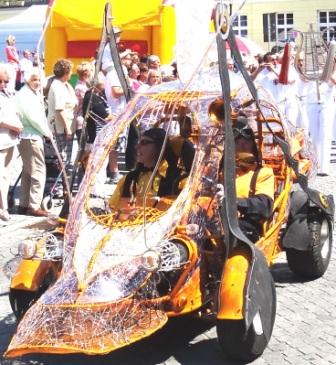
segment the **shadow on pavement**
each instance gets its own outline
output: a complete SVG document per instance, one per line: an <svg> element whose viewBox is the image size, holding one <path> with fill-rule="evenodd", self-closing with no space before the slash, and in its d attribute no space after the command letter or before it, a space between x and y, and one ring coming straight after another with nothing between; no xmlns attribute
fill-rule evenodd
<svg viewBox="0 0 336 365"><path fill-rule="evenodd" d="M303 283L310 281L312 281L308 279L304 279L297 276L291 271L287 263L277 263L271 266L271 273L275 282L275 286L278 287L283 287L286 286L281 284Z"/></svg>
<svg viewBox="0 0 336 365"><path fill-rule="evenodd" d="M40 354L25 356L19 359L2 359L1 364L6 365L23 364L56 365L106 365L111 364L134 365L154 365L164 363L168 361L172 363L188 365L188 364L197 365L232 365L238 363L225 359L214 334L215 329L210 322L188 316L180 318L172 318L164 328L148 338L104 356L87 356L79 354L69 355L40 355ZM201 339L195 339L198 335L203 335ZM8 328L11 333L15 332L13 328ZM207 336L207 331L213 332Z"/></svg>
<svg viewBox="0 0 336 365"><path fill-rule="evenodd" d="M0 339L1 344L0 349L0 364L3 365L5 364L3 357L3 355L6 350L8 344L9 344L11 337L14 333L16 328L16 320L14 314L10 314L0 320L0 333L1 341ZM7 296L7 293L3 293L6 294Z"/></svg>

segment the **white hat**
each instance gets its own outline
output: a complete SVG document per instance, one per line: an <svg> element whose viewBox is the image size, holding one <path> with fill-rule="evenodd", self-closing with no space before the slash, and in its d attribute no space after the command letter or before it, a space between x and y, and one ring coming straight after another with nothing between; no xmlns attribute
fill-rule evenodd
<svg viewBox="0 0 336 365"><path fill-rule="evenodd" d="M119 53L120 58L122 59L126 57L127 56L133 52L129 49L127 49L124 51Z"/></svg>

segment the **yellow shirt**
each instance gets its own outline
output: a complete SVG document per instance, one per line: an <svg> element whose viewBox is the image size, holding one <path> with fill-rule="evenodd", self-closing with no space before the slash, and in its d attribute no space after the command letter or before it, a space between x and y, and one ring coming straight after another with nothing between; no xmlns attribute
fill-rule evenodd
<svg viewBox="0 0 336 365"><path fill-rule="evenodd" d="M259 170L256 182L255 191L254 195L263 194L267 195L274 201L275 180L274 176L273 169L268 167L263 167ZM236 177L236 186L237 198L249 198L249 193L251 186L251 181L255 170L251 170L246 173L242 175Z"/></svg>
<svg viewBox="0 0 336 365"><path fill-rule="evenodd" d="M166 176L168 165L166 161L163 161L160 166L158 172L155 177L149 190L147 196L148 198L157 196L160 186L161 178ZM153 171L148 171L146 172L141 172L138 179L136 187L136 197L140 200L143 198L149 181ZM127 175L125 175L117 184L116 188L109 200L109 206L113 209L117 209L124 187L125 180ZM132 186L129 188L132 189Z"/></svg>

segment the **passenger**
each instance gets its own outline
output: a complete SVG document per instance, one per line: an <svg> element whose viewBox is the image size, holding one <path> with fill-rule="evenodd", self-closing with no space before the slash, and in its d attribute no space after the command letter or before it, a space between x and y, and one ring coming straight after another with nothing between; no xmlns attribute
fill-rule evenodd
<svg viewBox="0 0 336 365"><path fill-rule="evenodd" d="M262 223L267 219L271 217L273 209L275 181L273 169L265 166L262 166L255 138L254 132L249 125L245 117L239 117L238 121L234 122L233 131L235 142L236 176L236 184L237 206L239 217L239 224L241 229L249 239L253 242L258 240L262 232ZM224 117L223 103L222 99L217 99L209 106L209 116L215 125L219 125L223 123Z"/></svg>
<svg viewBox="0 0 336 365"><path fill-rule="evenodd" d="M237 122L233 129L235 140L236 170L236 181L237 207L239 215L239 221L240 227L247 237L253 242L258 240L262 232L262 223L267 219L271 217L273 208L274 196L274 176L273 169L260 164L260 160L253 130L246 124Z"/></svg>
<svg viewBox="0 0 336 365"><path fill-rule="evenodd" d="M137 165L135 169L131 171L120 180L109 202L111 208L116 209L121 198L129 198L130 203L134 203L136 199L143 198L145 194L148 183L150 180L152 172L157 162L165 137L166 131L160 128L153 128L145 131L138 142L137 151ZM148 197L159 197L172 195L174 181L180 176L180 171L177 166L178 158L174 153L168 141L165 150L162 161L148 191Z"/></svg>

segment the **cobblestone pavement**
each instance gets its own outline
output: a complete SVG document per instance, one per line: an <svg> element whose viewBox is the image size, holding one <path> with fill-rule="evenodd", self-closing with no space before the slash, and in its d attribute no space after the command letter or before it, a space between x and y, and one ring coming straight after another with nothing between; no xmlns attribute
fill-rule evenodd
<svg viewBox="0 0 336 365"><path fill-rule="evenodd" d="M328 270L323 277L315 281L305 282L297 279L289 269L284 256L275 264L272 270L275 279L277 294L277 314L272 337L268 346L263 355L252 364L257 365L331 365L336 363L336 255L335 248L336 236L334 233L334 245L332 257ZM164 329L151 337L138 343L105 356L63 355L32 355L13 360L5 359L1 356L0 365L86 365L123 364L147 365L162 364L171 365L175 364L194 365L231 365L232 363L224 358L217 342L215 328L205 322L192 318L181 318L170 321ZM20 240L43 226L42 219L14 216L11 224L0 228L0 269L11 257L10 251L14 250ZM0 354L4 352L15 330L16 323L8 302L8 287L9 281L2 272L0 278ZM314 185L326 193L332 193L336 184L336 169L334 164L332 175L328 177L318 178Z"/></svg>

